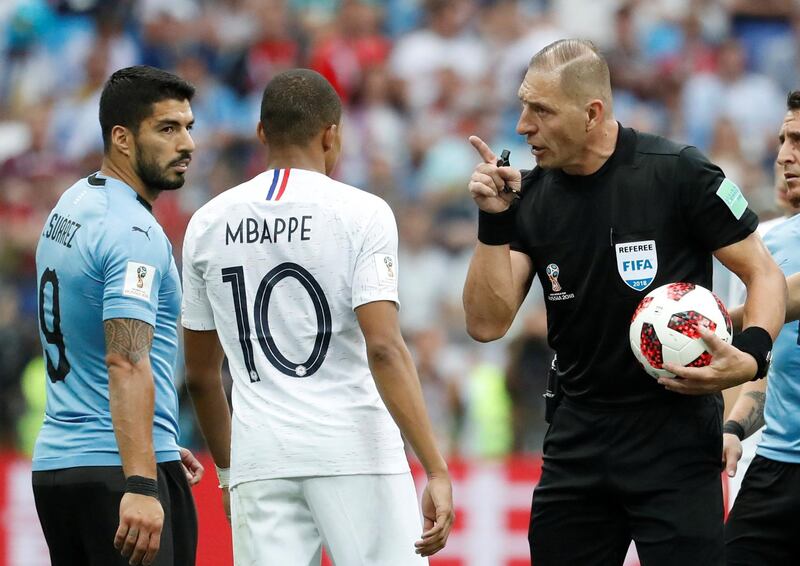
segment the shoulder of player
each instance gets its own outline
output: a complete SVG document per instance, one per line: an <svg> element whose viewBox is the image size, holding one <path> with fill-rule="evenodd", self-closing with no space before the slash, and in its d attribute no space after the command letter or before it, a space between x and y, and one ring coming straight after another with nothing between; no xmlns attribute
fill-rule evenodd
<svg viewBox="0 0 800 566"><path fill-rule="evenodd" d="M800 214L784 220L768 228L763 235L763 239L768 248L773 252L775 247L779 247L788 242L794 247L800 236Z"/></svg>
<svg viewBox="0 0 800 566"><path fill-rule="evenodd" d="M337 203L351 215L371 217L375 213L380 210L391 209L387 202L378 196L356 187L336 180L328 178L328 186L322 189L330 193L328 200Z"/></svg>
<svg viewBox="0 0 800 566"><path fill-rule="evenodd" d="M255 186L260 184L262 185L267 182L262 178L266 173L262 172L254 177L223 191L204 204L193 213L189 222L190 227L204 224L224 214L227 206L238 201L243 201L252 200L252 192Z"/></svg>
<svg viewBox="0 0 800 566"><path fill-rule="evenodd" d="M145 205L130 198L121 198L112 191L108 191L105 209L99 222L93 223L92 230L92 238L95 250L101 254L114 253L113 250L135 248L142 251L152 258L152 261L168 260L171 255L172 247L166 234L157 219Z"/></svg>

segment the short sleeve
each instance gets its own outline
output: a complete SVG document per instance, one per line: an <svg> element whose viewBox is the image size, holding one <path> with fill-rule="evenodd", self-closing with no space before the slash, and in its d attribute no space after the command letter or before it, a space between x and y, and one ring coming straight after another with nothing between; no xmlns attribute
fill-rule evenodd
<svg viewBox="0 0 800 566"><path fill-rule="evenodd" d="M748 203L735 183L726 178L722 170L708 160L700 151L693 147L688 147L680 153L678 163L678 175L681 182L681 193L682 211L688 228L706 251L713 251L740 241L756 230L758 223L757 215L748 207Z"/></svg>
<svg viewBox="0 0 800 566"><path fill-rule="evenodd" d="M212 330L216 328L211 305L207 295L206 282L202 272L198 265L195 252L196 239L194 235L194 223L191 221L186 231L183 248L182 263L183 296L182 301L182 325L185 329L200 331Z"/></svg>
<svg viewBox="0 0 800 566"><path fill-rule="evenodd" d="M361 248L356 259L352 289L352 309L367 303L382 300L393 301L399 306L398 291L398 236L395 218L388 204L382 201L374 213L363 235Z"/></svg>
<svg viewBox="0 0 800 566"><path fill-rule="evenodd" d="M162 277L169 271L168 252L164 241L154 235L152 242L142 242L143 238L131 239L127 233L106 228L98 237L95 252L103 282L103 321L118 318L129 318L142 321L155 327L159 301L159 295Z"/></svg>

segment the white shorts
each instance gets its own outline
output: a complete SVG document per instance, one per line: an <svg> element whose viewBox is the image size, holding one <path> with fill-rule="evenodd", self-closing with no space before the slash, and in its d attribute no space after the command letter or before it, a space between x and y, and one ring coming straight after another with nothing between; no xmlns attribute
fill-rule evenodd
<svg viewBox="0 0 800 566"><path fill-rule="evenodd" d="M398 474L329 476L262 480L243 483L231 488L231 504L234 559L235 566L320 566L323 543L335 566L425 566L429 561L415 553L414 542L421 538L422 523L411 473Z"/></svg>

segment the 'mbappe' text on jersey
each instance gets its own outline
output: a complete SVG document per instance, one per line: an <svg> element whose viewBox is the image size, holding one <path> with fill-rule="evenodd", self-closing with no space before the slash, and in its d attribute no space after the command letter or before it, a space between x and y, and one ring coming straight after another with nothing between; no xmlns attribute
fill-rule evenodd
<svg viewBox="0 0 800 566"><path fill-rule="evenodd" d="M313 216L306 215L299 217L260 219L248 218L242 219L234 229L230 223L226 223L225 245L233 243L277 243L281 241L292 242L293 236L295 240L306 241L310 240L311 229L310 222Z"/></svg>
<svg viewBox="0 0 800 566"><path fill-rule="evenodd" d="M52 216L43 237L70 248L72 248L71 243L77 232L80 228L81 224L56 213Z"/></svg>

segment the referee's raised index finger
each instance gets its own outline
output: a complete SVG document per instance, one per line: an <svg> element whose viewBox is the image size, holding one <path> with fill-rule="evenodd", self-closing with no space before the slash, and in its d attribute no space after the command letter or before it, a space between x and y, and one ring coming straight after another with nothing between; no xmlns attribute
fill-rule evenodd
<svg viewBox="0 0 800 566"><path fill-rule="evenodd" d="M496 164L497 158L496 156L487 144L479 137L474 135L469 137L469 140L471 144L478 152L485 163Z"/></svg>

